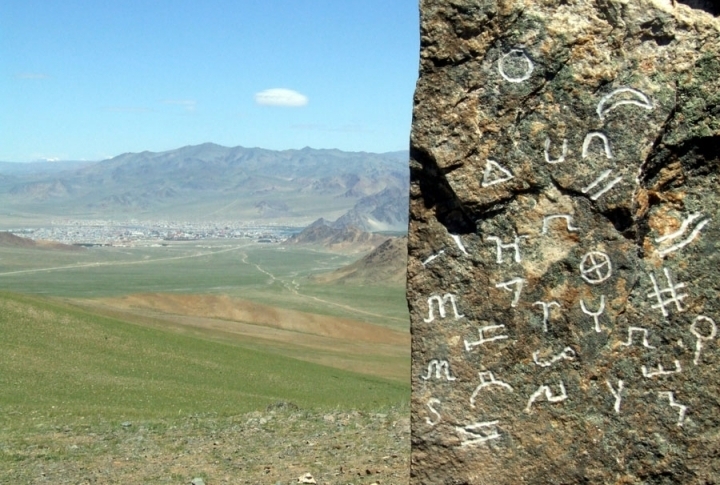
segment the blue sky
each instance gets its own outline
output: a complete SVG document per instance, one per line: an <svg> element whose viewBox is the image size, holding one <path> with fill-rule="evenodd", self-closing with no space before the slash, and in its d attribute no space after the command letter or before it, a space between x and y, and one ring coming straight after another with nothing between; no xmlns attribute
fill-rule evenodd
<svg viewBox="0 0 720 485"><path fill-rule="evenodd" d="M25 161L44 158L99 160L127 152L160 151L207 142L224 145L283 149L309 147L376 152L403 150L408 147L413 91L417 75L419 41L417 0L142 0L88 1L6 0L0 7L0 161Z"/></svg>

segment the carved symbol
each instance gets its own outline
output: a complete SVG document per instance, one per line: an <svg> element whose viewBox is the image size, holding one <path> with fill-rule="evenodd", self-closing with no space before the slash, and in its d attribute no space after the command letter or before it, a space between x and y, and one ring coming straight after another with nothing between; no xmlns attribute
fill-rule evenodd
<svg viewBox="0 0 720 485"><path fill-rule="evenodd" d="M698 236L700 231L712 220L708 218L699 222L687 238L665 249L657 251L661 257L663 257L670 253L680 249L688 245ZM675 239L683 235L691 223L703 215L699 213L691 214L683 221L679 230L661 237L654 239L658 243Z"/></svg>
<svg viewBox="0 0 720 485"><path fill-rule="evenodd" d="M642 375L646 378L651 378L656 376L667 375L678 373L682 371L680 363L678 360L674 360L675 370L665 370L662 364L658 364L657 368L653 371L649 371L645 365L641 366Z"/></svg>
<svg viewBox="0 0 720 485"><path fill-rule="evenodd" d="M543 367L548 367L557 362L561 360L574 360L577 354L571 347L565 347L562 352L554 356L549 360L539 360L540 351L535 351L533 354L533 360L536 365Z"/></svg>
<svg viewBox="0 0 720 485"><path fill-rule="evenodd" d="M451 234L450 236L456 244L458 248L462 251L465 256L469 255L469 254L466 250L459 235L455 235Z"/></svg>
<svg viewBox="0 0 720 485"><path fill-rule="evenodd" d="M601 175L590 184L587 186L581 189L582 194L586 194L601 183L612 174L612 170L608 169L601 173ZM622 177L617 177L611 181L600 190L592 195L590 196L591 200L596 201L603 195L610 190L622 180Z"/></svg>
<svg viewBox="0 0 720 485"><path fill-rule="evenodd" d="M496 379L491 371L487 371L485 372L481 372L478 374L481 382L476 388L471 396L470 401L471 408L475 408L475 399L478 393L483 389L489 386L495 386L504 387L513 393L513 388L508 384L502 381Z"/></svg>
<svg viewBox="0 0 720 485"><path fill-rule="evenodd" d="M428 318L423 319L427 324L435 320L433 302L437 302L438 309L440 318L445 318L446 314L445 309L445 302L450 301L454 312L455 318L456 320L465 316L458 313L454 294L446 293L442 298L439 296L432 296L428 298L427 302L429 310Z"/></svg>
<svg viewBox="0 0 720 485"><path fill-rule="evenodd" d="M599 316L604 312L605 308L605 296L601 295L600 307L596 312L592 312L586 308L584 300L581 299L580 302L581 309L584 313L593 317L595 325L595 330L598 334L602 332L599 322Z"/></svg>
<svg viewBox="0 0 720 485"><path fill-rule="evenodd" d="M551 403L561 402L567 399L567 394L564 385L562 381L560 381L559 386L561 392L557 396L552 394L550 387L546 385L541 385L536 392L532 394L530 398L524 411L527 413L531 413L531 408L534 402L539 398L544 395L546 400Z"/></svg>
<svg viewBox="0 0 720 485"><path fill-rule="evenodd" d="M469 340L464 340L464 346L466 351L470 352L473 348L488 342L499 340L506 339L509 337L506 335L497 335L490 337L486 337L485 334L486 331L492 331L504 328L506 325L488 325L490 326L485 326L478 329L479 336L479 340L472 342L467 341Z"/></svg>
<svg viewBox="0 0 720 485"><path fill-rule="evenodd" d="M655 349L655 347L648 344L648 335L649 334L648 330L640 327L629 327L628 332L628 337L627 342L622 344L624 346L631 346L633 343L633 333L638 332L643 333L643 346L651 349Z"/></svg>
<svg viewBox="0 0 720 485"><path fill-rule="evenodd" d="M522 49L512 49L498 60L498 70L501 76L507 81L513 83L519 83L525 81L530 78L534 69L534 65ZM509 75L506 71L506 64L509 59L512 63L511 67L513 71L517 71ZM525 66L518 66L518 59L524 62Z"/></svg>
<svg viewBox="0 0 720 485"><path fill-rule="evenodd" d="M481 184L482 187L486 187L498 184L514 178L514 175L506 168L502 166L494 160L488 159L485 167Z"/></svg>
<svg viewBox="0 0 720 485"><path fill-rule="evenodd" d="M455 428L461 440L461 447L477 445L490 440L500 438L500 435L497 429L498 420L494 421L482 422Z"/></svg>
<svg viewBox="0 0 720 485"><path fill-rule="evenodd" d="M621 395L623 390L624 384L622 380L618 380L618 387L617 392L613 387L609 380L606 380L606 384L615 398L614 409L616 413L620 412L621 399L622 399Z"/></svg>
<svg viewBox="0 0 720 485"><path fill-rule="evenodd" d="M548 224L551 220L556 219L565 219L566 223L567 230L570 232L577 232L578 228L572 225L573 220L573 216L568 214L557 214L555 215L549 215L544 217L543 221L543 225L541 234L547 234L549 229Z"/></svg>
<svg viewBox="0 0 720 485"><path fill-rule="evenodd" d="M666 318L669 314L665 306L674 303L678 311L682 312L685 310L682 305L682 300L689 295L684 293L678 294L677 290L685 287L685 283L674 284L672 280L670 272L667 268L662 268L669 286L664 289L660 289L655 278L654 274L650 273L650 277L653 284L653 291L648 293L647 296L656 298L658 303L651 306L653 308L660 308ZM666 294L670 296L665 300L662 296Z"/></svg>
<svg viewBox="0 0 720 485"><path fill-rule="evenodd" d="M448 361L444 360L432 359L428 364L427 368L427 372L425 376L421 376L422 379L427 380L432 378L434 368L435 379L441 379L443 372L446 380L451 381L455 381L456 377L451 376Z"/></svg>
<svg viewBox="0 0 720 485"><path fill-rule="evenodd" d="M611 159L612 155L611 151L610 144L606 135L600 132L591 132L586 135L583 143L582 152L582 158L587 158L589 150L590 145L593 139L596 138L600 139L602 141L605 154L607 159Z"/></svg>
<svg viewBox="0 0 720 485"><path fill-rule="evenodd" d="M437 420L433 421L428 417L425 418L428 425L433 426L437 425L441 420L441 415L433 406L441 404L440 400L436 398L432 398L427 401L426 405L429 409L430 412L437 416Z"/></svg>
<svg viewBox="0 0 720 485"><path fill-rule="evenodd" d="M544 146L545 147L544 152L545 161L550 164L558 164L564 162L566 157L567 151L567 139L563 139L562 152L561 156L559 158L552 160L549 154L549 150L551 143L550 138L546 138Z"/></svg>
<svg viewBox="0 0 720 485"><path fill-rule="evenodd" d="M443 254L446 251L442 250L437 253L428 257L427 259L422 262L422 265L425 266Z"/></svg>
<svg viewBox="0 0 720 485"><path fill-rule="evenodd" d="M511 303L511 307L516 307L518 303L525 281L523 278L518 277L508 281L495 284L495 288L503 288L508 291L514 292L514 296ZM515 284L515 290L509 288Z"/></svg>
<svg viewBox="0 0 720 485"><path fill-rule="evenodd" d="M657 393L661 397L667 397L669 401L670 406L673 407L678 408L679 410L677 426L682 427L685 419L685 415L687 410L687 406L677 403L674 398L674 393L669 391L661 391Z"/></svg>
<svg viewBox="0 0 720 485"><path fill-rule="evenodd" d="M521 262L521 257L519 245L520 240L528 238L525 236L516 236L513 243L504 244L500 238L493 236L486 237L487 241L492 241L496 243L496 262L501 265L504 261L503 256L503 249L514 249L514 260L516 263Z"/></svg>
<svg viewBox="0 0 720 485"><path fill-rule="evenodd" d="M549 331L547 326L550 314L550 307L553 306L560 307L559 303L555 301L547 302L538 301L533 303L533 306L538 306L538 305L542 306L543 310L543 328L544 332Z"/></svg>
<svg viewBox="0 0 720 485"><path fill-rule="evenodd" d="M611 261L608 255L604 253L596 251L591 251L584 255L579 266L581 273L581 277L587 282L591 284L598 284L608 279L612 274L612 266Z"/></svg>
<svg viewBox="0 0 720 485"><path fill-rule="evenodd" d="M715 322L711 318L704 316L697 316L690 328L690 332L697 337L696 350L693 363L697 366L700 360L700 355L703 345L703 341L709 341L716 337L717 329ZM698 323L703 321L708 322L710 326L710 330L708 335L704 335L698 331Z"/></svg>
<svg viewBox="0 0 720 485"><path fill-rule="evenodd" d="M605 96L601 99L597 106L596 112L601 120L604 120L605 115L609 112L620 106L630 104L638 106L651 111L653 108L652 104L646 95L636 89L625 87L624 88L620 88ZM611 100L613 98L626 93L630 93L635 98L623 99L616 101L606 108L606 106Z"/></svg>

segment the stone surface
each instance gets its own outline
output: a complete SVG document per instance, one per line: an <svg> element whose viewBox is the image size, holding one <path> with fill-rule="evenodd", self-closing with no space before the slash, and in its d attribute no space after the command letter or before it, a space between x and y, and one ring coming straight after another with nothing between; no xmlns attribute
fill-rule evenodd
<svg viewBox="0 0 720 485"><path fill-rule="evenodd" d="M408 299L412 322L412 484L608 483L637 484L720 483L720 351L718 291L720 284L718 175L720 171L720 22L715 2L656 0L421 0L420 78L416 88L411 149L411 211L408 271Z"/></svg>

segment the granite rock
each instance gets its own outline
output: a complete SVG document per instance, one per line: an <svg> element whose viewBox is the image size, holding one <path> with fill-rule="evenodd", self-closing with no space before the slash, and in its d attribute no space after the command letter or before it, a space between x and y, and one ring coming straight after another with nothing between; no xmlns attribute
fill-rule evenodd
<svg viewBox="0 0 720 485"><path fill-rule="evenodd" d="M416 88L412 129L408 293L412 327L412 484L607 483L642 484L720 482L720 301L720 196L720 20L715 2L693 0L421 0L420 77Z"/></svg>

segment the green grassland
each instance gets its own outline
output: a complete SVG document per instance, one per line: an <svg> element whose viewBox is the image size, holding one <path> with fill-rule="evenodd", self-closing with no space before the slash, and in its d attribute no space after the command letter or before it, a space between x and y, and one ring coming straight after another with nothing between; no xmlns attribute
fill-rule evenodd
<svg viewBox="0 0 720 485"><path fill-rule="evenodd" d="M62 422L76 422L80 419L121 421L141 418L146 420L198 413L236 414L264 408L278 401L290 401L306 409L322 408L365 409L400 403L408 399L408 385L312 364L235 344L213 341L137 325L88 313L67 305L32 296L1 293L0 299L0 421L5 430L29 426L38 419Z"/></svg>

